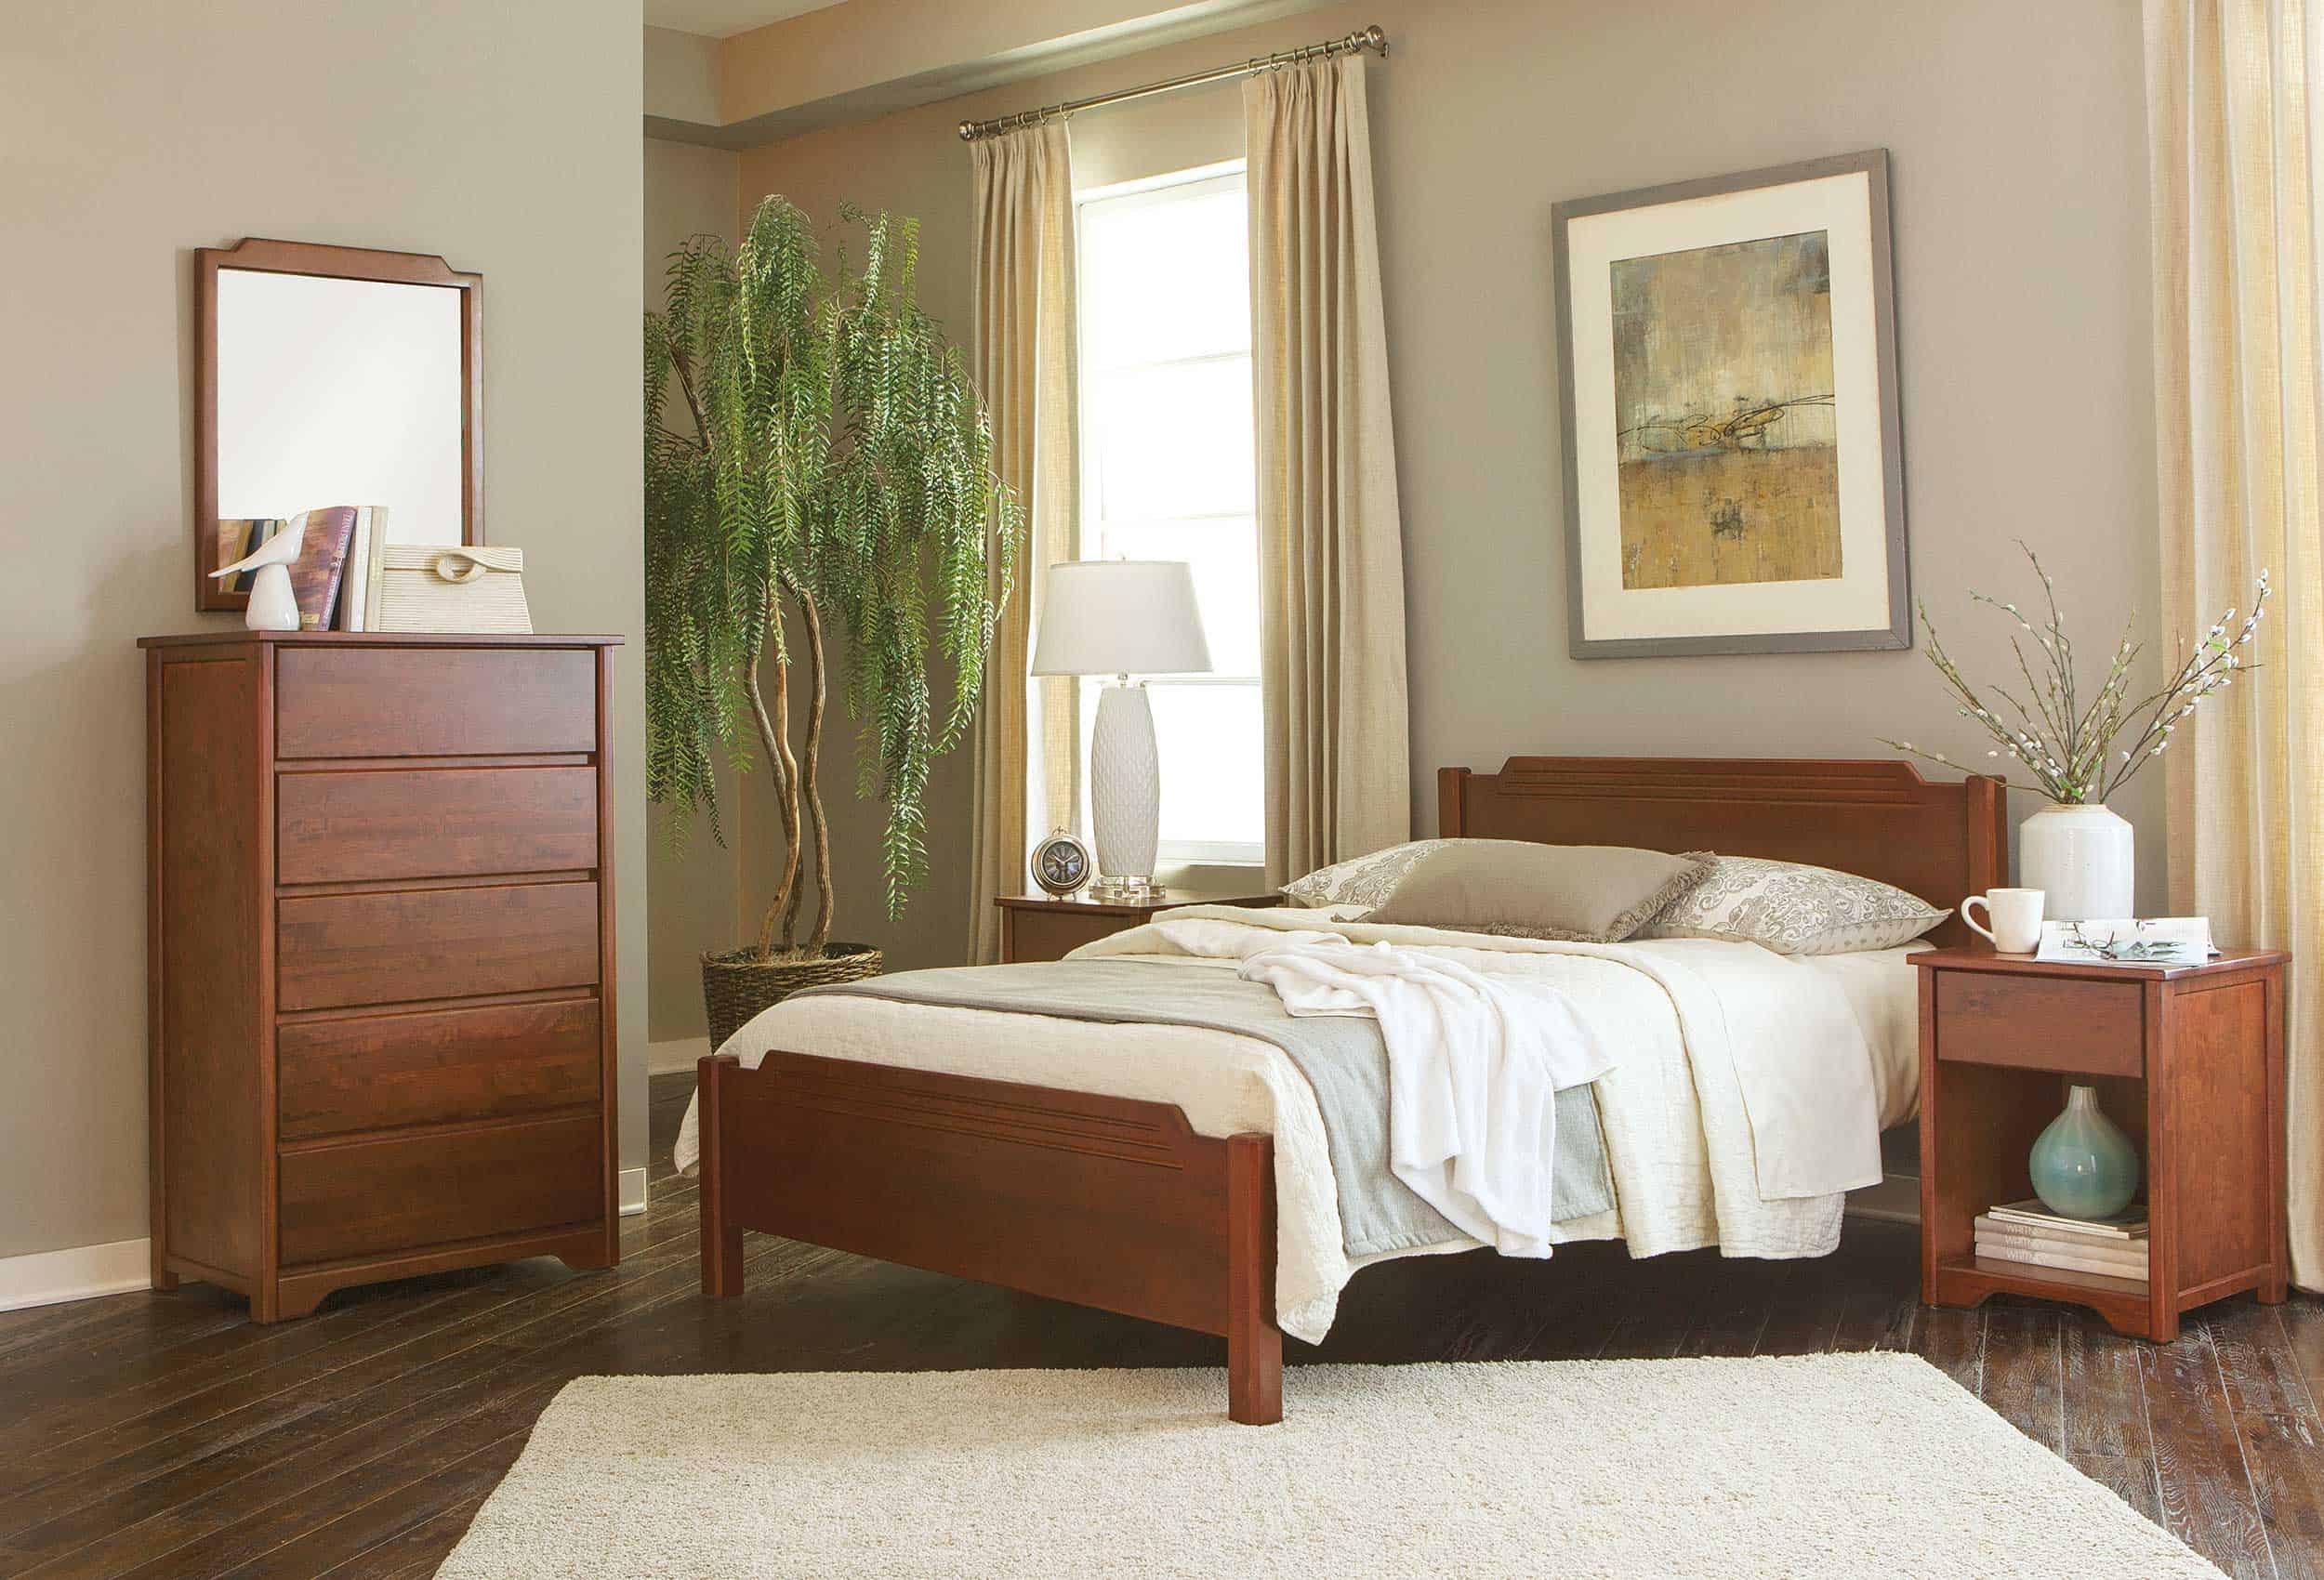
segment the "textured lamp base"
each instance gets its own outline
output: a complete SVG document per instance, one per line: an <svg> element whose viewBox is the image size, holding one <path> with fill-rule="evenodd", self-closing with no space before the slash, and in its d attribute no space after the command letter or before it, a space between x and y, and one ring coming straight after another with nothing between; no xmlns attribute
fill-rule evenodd
<svg viewBox="0 0 2324 1580"><path fill-rule="evenodd" d="M1091 810L1096 861L1101 876L1090 889L1093 899L1142 898L1150 893L1158 848L1159 796L1158 751L1148 692L1142 684L1107 685L1100 694L1091 743Z"/></svg>

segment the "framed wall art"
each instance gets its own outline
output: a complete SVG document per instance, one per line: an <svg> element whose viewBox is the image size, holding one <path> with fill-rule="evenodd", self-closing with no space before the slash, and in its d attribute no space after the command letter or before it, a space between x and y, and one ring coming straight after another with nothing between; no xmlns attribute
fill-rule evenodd
<svg viewBox="0 0 2324 1580"><path fill-rule="evenodd" d="M1570 652L1577 658L1905 648L1911 639L1895 353L1886 151L1876 151L1560 204L1553 208L1563 409Z"/></svg>

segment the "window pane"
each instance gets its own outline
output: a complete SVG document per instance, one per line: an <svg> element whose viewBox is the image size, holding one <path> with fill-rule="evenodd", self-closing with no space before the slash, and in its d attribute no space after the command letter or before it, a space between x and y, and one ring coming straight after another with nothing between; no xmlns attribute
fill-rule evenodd
<svg viewBox="0 0 2324 1580"><path fill-rule="evenodd" d="M1240 173L1091 198L1079 205L1081 552L1089 556L1182 560L1191 566L1218 680L1155 683L1150 692L1162 752L1162 854L1166 860L1257 860L1263 845L1258 591L1246 196ZM1081 687L1085 738L1103 680L1093 678Z"/></svg>
<svg viewBox="0 0 2324 1580"><path fill-rule="evenodd" d="M1259 636L1260 609L1257 546L1254 521L1247 517L1191 521L1147 523L1107 522L1103 532L1103 553L1107 558L1181 560L1190 563L1215 675L1256 678L1260 676Z"/></svg>
<svg viewBox="0 0 2324 1580"><path fill-rule="evenodd" d="M1208 189L1195 195L1134 194L1091 202L1082 207L1081 251L1084 355L1090 367L1101 367L1248 349L1250 339L1245 194L1239 178L1230 187Z"/></svg>
<svg viewBox="0 0 2324 1580"><path fill-rule="evenodd" d="M1162 785L1160 832L1164 845L1186 841L1241 843L1261 848L1264 841L1261 698L1258 685L1154 683L1149 688L1158 742Z"/></svg>
<svg viewBox="0 0 2324 1580"><path fill-rule="evenodd" d="M1254 510L1254 467L1249 361L1245 357L1097 375L1088 407L1094 419L1099 511L1108 520L1250 513Z"/></svg>

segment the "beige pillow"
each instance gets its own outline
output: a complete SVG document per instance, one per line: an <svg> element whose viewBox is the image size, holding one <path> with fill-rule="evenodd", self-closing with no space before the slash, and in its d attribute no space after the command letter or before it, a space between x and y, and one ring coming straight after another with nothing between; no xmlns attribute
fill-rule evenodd
<svg viewBox="0 0 2324 1580"><path fill-rule="evenodd" d="M1706 853L1680 856L1627 848L1545 845L1520 841L1462 838L1416 842L1339 889L1341 897L1319 903L1374 903L1365 921L1380 924L1422 926L1550 940L1603 942L1618 941L1674 901L1710 869L1712 858Z"/></svg>
<svg viewBox="0 0 2324 1580"><path fill-rule="evenodd" d="M1754 943L1784 955L1816 955L1894 948L1919 937L1943 921L1950 911L1933 907L1908 892L1875 880L1819 867L1764 859L1716 856L1710 874L1637 931L1638 939L1700 938Z"/></svg>

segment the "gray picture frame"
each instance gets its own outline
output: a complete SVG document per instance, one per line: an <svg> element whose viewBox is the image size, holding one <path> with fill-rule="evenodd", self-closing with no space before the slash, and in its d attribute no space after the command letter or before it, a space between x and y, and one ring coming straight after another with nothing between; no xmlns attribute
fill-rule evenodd
<svg viewBox="0 0 2324 1580"><path fill-rule="evenodd" d="M1565 533L1569 655L1578 659L1858 651L1908 649L1912 640L1901 418L1897 393L1888 150L1874 149L1727 175L1556 203L1552 207ZM1869 241L1885 524L1888 616L1886 624L1863 629L1589 639L1585 637L1579 446L1577 438L1576 383L1568 225L1576 218L1857 173L1868 177Z"/></svg>

